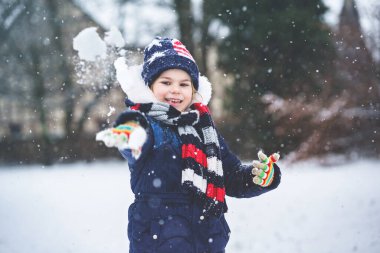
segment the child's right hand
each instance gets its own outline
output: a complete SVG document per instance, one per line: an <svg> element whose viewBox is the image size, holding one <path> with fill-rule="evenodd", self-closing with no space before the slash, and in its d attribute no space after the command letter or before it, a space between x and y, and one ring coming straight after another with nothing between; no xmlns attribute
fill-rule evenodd
<svg viewBox="0 0 380 253"><path fill-rule="evenodd" d="M131 149L134 156L136 158L140 157L142 147L146 140L147 136L146 132L136 121L130 121L119 125L113 128L109 128L104 130L97 133L96 138L97 141L103 141L107 147L115 147L119 149Z"/></svg>

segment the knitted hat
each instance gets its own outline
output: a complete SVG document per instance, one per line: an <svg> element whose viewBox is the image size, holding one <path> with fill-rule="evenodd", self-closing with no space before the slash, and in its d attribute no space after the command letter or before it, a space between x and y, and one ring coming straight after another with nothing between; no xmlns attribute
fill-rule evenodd
<svg viewBox="0 0 380 253"><path fill-rule="evenodd" d="M199 71L195 61L192 56L183 44L179 40L175 39L157 37L144 49L144 61L143 66L142 77L146 85L150 86L159 75L163 72L169 69L181 69L187 72L190 76L192 80L195 89L198 90L199 84Z"/></svg>

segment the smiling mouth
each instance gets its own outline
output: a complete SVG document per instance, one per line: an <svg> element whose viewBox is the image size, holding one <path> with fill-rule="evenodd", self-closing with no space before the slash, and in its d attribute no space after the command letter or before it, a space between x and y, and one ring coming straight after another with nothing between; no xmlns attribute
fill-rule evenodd
<svg viewBox="0 0 380 253"><path fill-rule="evenodd" d="M178 104L182 102L182 100L178 99L164 99L169 103L174 104Z"/></svg>

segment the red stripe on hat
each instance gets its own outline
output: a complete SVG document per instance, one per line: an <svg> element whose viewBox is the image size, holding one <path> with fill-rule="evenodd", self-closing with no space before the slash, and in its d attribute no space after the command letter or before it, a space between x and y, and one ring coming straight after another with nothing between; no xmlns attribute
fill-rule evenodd
<svg viewBox="0 0 380 253"><path fill-rule="evenodd" d="M179 40L175 39L173 39L173 45L183 45Z"/></svg>
<svg viewBox="0 0 380 253"><path fill-rule="evenodd" d="M172 44L173 44L174 47L179 48L183 48L187 51L186 47L178 40L173 40Z"/></svg>
<svg viewBox="0 0 380 253"><path fill-rule="evenodd" d="M185 46L181 45L182 46L173 45L173 46L176 50L181 51L190 55L190 53L186 48Z"/></svg>
<svg viewBox="0 0 380 253"><path fill-rule="evenodd" d="M192 60L193 62L194 60L192 56L186 49L184 51L183 49L174 47L174 49L178 54L179 55L186 57Z"/></svg>
<svg viewBox="0 0 380 253"><path fill-rule="evenodd" d="M188 50L186 48L181 42L177 40L173 40L172 44L174 49L178 54L189 58L194 61L193 57L192 56Z"/></svg>
<svg viewBox="0 0 380 253"><path fill-rule="evenodd" d="M174 46L174 49L179 53L181 53L191 56L190 52L184 47L182 47Z"/></svg>
<svg viewBox="0 0 380 253"><path fill-rule="evenodd" d="M198 163L202 165L203 167L207 168L207 158L203 151L197 148L196 148L194 144L183 144L182 147L182 158L192 158Z"/></svg>
<svg viewBox="0 0 380 253"><path fill-rule="evenodd" d="M210 183L207 185L206 196L210 198L215 199L220 202L224 202L225 196L225 188L214 187L216 186Z"/></svg>
<svg viewBox="0 0 380 253"><path fill-rule="evenodd" d="M195 61L191 55L182 53L183 52L177 51L178 55L185 57L192 61Z"/></svg>

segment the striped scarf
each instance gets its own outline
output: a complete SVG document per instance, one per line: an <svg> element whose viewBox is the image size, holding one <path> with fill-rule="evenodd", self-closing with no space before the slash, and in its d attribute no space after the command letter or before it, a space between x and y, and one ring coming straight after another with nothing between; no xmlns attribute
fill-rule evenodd
<svg viewBox="0 0 380 253"><path fill-rule="evenodd" d="M219 216L228 210L225 201L225 190L221 157L220 147L217 134L208 107L200 103L191 104L190 111L181 112L168 104L163 102L134 104L129 101L127 103L131 110L137 110L167 125L172 125L177 127L181 142L182 158L182 185L190 190L201 203L203 207L204 216L213 215Z"/></svg>

